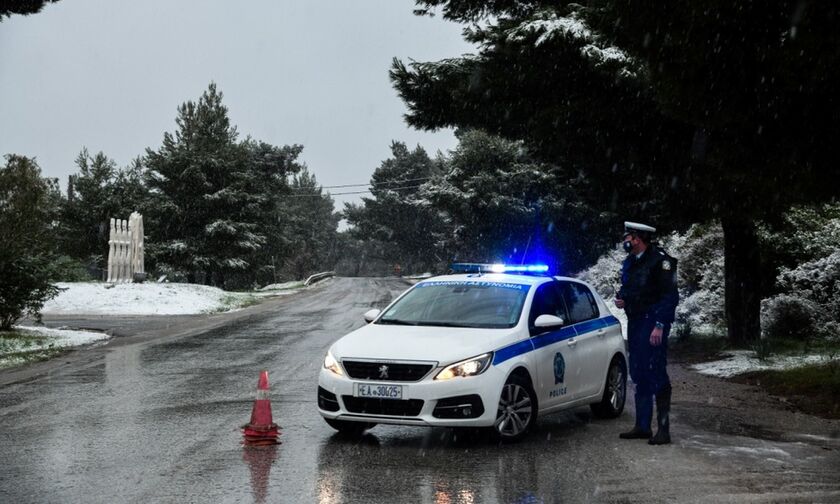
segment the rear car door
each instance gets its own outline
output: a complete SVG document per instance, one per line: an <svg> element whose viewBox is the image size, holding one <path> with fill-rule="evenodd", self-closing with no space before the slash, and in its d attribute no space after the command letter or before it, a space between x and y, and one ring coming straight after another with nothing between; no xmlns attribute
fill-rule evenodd
<svg viewBox="0 0 840 504"><path fill-rule="evenodd" d="M599 319L599 309L594 296L587 286L581 283L568 281L560 281L559 285L564 300L569 312L569 320L576 332L575 343L575 351L580 369L580 384L575 398L587 397L596 394L605 380L606 372L606 350L605 333L603 321Z"/></svg>
<svg viewBox="0 0 840 504"><path fill-rule="evenodd" d="M534 347L538 374L535 385L538 394L540 409L549 408L571 400L580 384L578 376L579 372L574 342L575 330L567 323L560 327L544 328L537 328L534 324L537 317L544 314L555 315L568 322L568 316L562 294L556 280L537 286L529 314L529 329Z"/></svg>

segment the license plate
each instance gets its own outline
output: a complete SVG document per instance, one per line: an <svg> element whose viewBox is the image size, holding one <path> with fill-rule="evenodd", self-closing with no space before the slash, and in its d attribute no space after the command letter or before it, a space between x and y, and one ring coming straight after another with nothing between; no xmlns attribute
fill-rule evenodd
<svg viewBox="0 0 840 504"><path fill-rule="evenodd" d="M360 384L356 384L356 397L369 397L374 398L399 400L403 398L403 386L397 385L382 385Z"/></svg>

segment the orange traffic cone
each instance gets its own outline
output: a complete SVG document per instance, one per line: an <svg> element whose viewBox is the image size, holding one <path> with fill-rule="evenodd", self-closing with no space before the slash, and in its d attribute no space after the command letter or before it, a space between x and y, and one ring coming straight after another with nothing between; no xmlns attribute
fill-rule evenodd
<svg viewBox="0 0 840 504"><path fill-rule="evenodd" d="M278 444L279 426L273 422L269 394L268 371L261 371L258 383L256 398L253 407L250 422L242 427L244 432L245 444L253 446L268 445Z"/></svg>

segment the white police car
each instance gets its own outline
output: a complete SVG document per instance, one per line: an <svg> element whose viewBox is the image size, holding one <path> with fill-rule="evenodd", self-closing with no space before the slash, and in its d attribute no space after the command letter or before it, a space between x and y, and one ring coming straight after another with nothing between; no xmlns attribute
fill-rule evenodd
<svg viewBox="0 0 840 504"><path fill-rule="evenodd" d="M372 310L365 314L367 325L339 339L330 347L319 375L318 410L329 425L342 432L359 433L379 423L458 427L492 427L495 434L503 440L519 440L535 424L536 416L588 404L601 417L617 417L625 407L627 369L624 343L619 321L611 315L602 299L585 283L570 278L546 276L547 266L519 266L456 264L453 271L473 271L427 279L414 285L382 311Z"/></svg>

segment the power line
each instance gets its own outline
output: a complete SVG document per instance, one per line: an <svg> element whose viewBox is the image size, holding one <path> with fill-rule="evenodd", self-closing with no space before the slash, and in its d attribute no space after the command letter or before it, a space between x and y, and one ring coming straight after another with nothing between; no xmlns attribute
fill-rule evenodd
<svg viewBox="0 0 840 504"><path fill-rule="evenodd" d="M330 196L350 195L370 193L371 191L369 188L368 190L348 192L330 193L326 193ZM290 195L285 196L289 198L312 197L322 197L327 194L293 194ZM385 189L392 190L415 189L421 187L422 184L417 185L398 187L385 188Z"/></svg>
<svg viewBox="0 0 840 504"><path fill-rule="evenodd" d="M402 184L410 182L423 181L431 179L431 177L423 177L419 178L409 179L387 182L372 183L352 184L337 185L327 186L321 186L322 189L342 188L361 187L369 186L374 187L386 186L391 185L398 184ZM389 187L383 187L387 189Z"/></svg>

